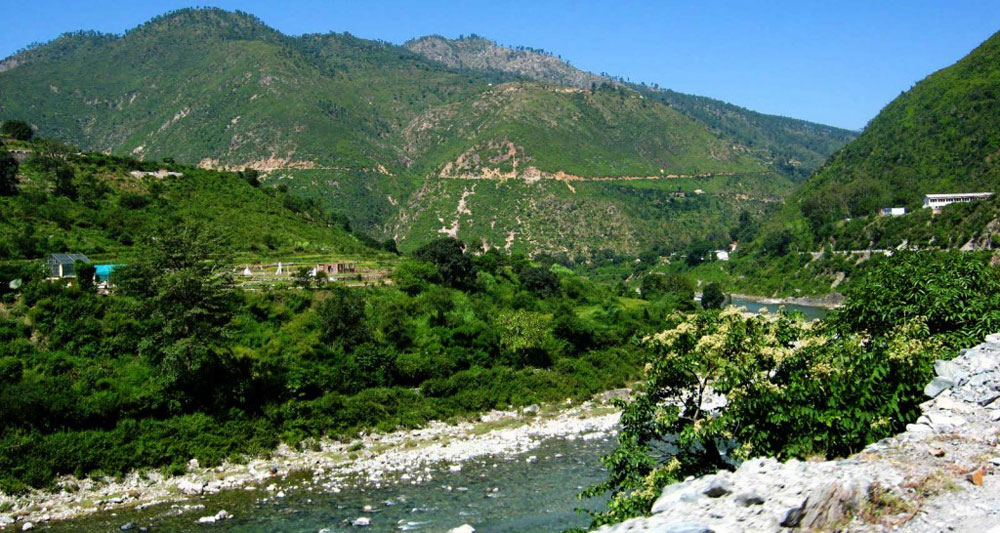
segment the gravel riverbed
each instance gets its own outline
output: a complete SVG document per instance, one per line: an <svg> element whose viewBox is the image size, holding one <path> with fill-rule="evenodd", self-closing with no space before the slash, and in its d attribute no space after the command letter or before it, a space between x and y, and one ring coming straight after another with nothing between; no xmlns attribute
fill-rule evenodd
<svg viewBox="0 0 1000 533"><path fill-rule="evenodd" d="M95 513L140 509L167 503L178 512L197 513L201 508L194 501L201 496L234 489L257 490L279 497L283 480L294 473L309 473L315 489L336 493L348 487L367 487L375 489L393 484L422 484L431 482L439 470L460 471L464 462L485 457L503 458L525 453L550 438L579 439L596 439L616 434L620 413L609 404L612 398L627 395L626 390L605 393L579 405L533 406L517 410L487 412L474 420L453 423L433 422L421 429L383 433L361 434L349 443L325 439L314 442L305 451L282 445L267 457L254 458L238 463L227 462L217 467L205 468L192 461L186 475L168 478L158 471L133 472L120 479L92 479L60 478L56 489L15 496L0 494L0 530L29 530L49 522L68 520Z"/></svg>

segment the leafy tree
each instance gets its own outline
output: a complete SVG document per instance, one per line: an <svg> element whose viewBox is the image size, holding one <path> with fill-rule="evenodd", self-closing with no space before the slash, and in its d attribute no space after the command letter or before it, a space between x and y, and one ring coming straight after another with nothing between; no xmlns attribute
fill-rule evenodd
<svg viewBox="0 0 1000 533"><path fill-rule="evenodd" d="M16 195L18 191L17 184L18 163L11 154L2 148L0 148L0 196L11 196Z"/></svg>
<svg viewBox="0 0 1000 533"><path fill-rule="evenodd" d="M1000 271L991 265L991 255L983 253L961 252L956 250L944 252L898 252L892 257L874 258L858 279L845 290L845 304L829 316L828 321L841 330L864 331L876 336L881 336L919 317L924 317L930 333L941 337L950 346L961 347L974 343L988 334L1000 331Z"/></svg>
<svg viewBox="0 0 1000 533"><path fill-rule="evenodd" d="M708 241L697 241L688 247L685 257L686 264L691 267L698 265L710 258L710 255L715 248L712 242Z"/></svg>
<svg viewBox="0 0 1000 533"><path fill-rule="evenodd" d="M340 286L336 286L327 297L320 301L317 310L317 317L319 324L320 337L323 342L341 346L348 350L366 341L370 336L366 320L365 301L360 290Z"/></svg>
<svg viewBox="0 0 1000 533"><path fill-rule="evenodd" d="M5 120L0 126L0 134L22 141L30 141L34 133L31 127L27 122L20 120Z"/></svg>
<svg viewBox="0 0 1000 533"><path fill-rule="evenodd" d="M735 462L764 454L785 458L816 455L839 456L859 450L868 443L891 435L919 416L922 388L931 374L932 361L939 354L940 342L928 336L926 324L919 318L875 340L850 333L840 335L808 328L802 321L785 316L743 316L732 307L720 313L690 314L677 325L644 339L649 350L645 386L634 400L624 405L617 449L603 459L609 473L607 481L583 493L587 496L611 493L607 512L594 514L593 527L647 513L664 486L691 476L732 468Z"/></svg>
<svg viewBox="0 0 1000 533"><path fill-rule="evenodd" d="M409 259L399 263L392 274L392 279L395 286L405 293L412 296L416 295L424 291L430 284L440 279L438 272L434 265L426 262Z"/></svg>
<svg viewBox="0 0 1000 533"><path fill-rule="evenodd" d="M473 286L475 279L475 269L471 259L464 253L464 246L461 241L451 238L440 238L430 242L416 250L413 254L415 258L432 264L436 266L443 282L450 287L467 289Z"/></svg>
<svg viewBox="0 0 1000 533"><path fill-rule="evenodd" d="M115 282L122 295L142 300L145 312L144 337L139 346L139 352L161 370L161 378L172 395L174 409L187 405L207 406L222 400L226 392L227 378L234 369L230 351L225 342L225 331L233 316L233 293L227 289L232 282L226 263L221 242L204 231L192 226L181 226L146 238L140 246L135 260L115 271Z"/></svg>
<svg viewBox="0 0 1000 533"><path fill-rule="evenodd" d="M763 237L762 244L764 253L771 256L783 256L788 254L790 250L790 246L793 240L793 236L790 230L784 229L771 231Z"/></svg>
<svg viewBox="0 0 1000 533"><path fill-rule="evenodd" d="M553 296L558 295L560 290L560 284L559 277L548 268L538 267L529 267L522 270L519 277L524 288L534 293L541 298L547 298Z"/></svg>
<svg viewBox="0 0 1000 533"><path fill-rule="evenodd" d="M74 267L78 287L83 291L90 292L95 288L96 267L94 264L77 261Z"/></svg>
<svg viewBox="0 0 1000 533"><path fill-rule="evenodd" d="M676 297L680 302L689 302L693 300L694 296L694 283L688 278L680 274L674 273L661 273L655 272L649 274L643 278L640 289L642 297L647 300L654 300L668 295Z"/></svg>
<svg viewBox="0 0 1000 533"><path fill-rule="evenodd" d="M701 305L705 309L719 309L725 303L726 297L718 284L713 282L708 284L704 289L702 293Z"/></svg>

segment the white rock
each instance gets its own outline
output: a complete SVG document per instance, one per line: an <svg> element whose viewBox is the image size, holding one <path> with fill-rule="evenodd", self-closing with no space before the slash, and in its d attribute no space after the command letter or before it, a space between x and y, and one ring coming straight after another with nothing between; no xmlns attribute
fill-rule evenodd
<svg viewBox="0 0 1000 533"><path fill-rule="evenodd" d="M21 529L22 531L26 531L34 529L35 525L31 522L25 522L22 527Z"/></svg>
<svg viewBox="0 0 1000 533"><path fill-rule="evenodd" d="M448 533L475 533L476 530L469 524L464 524L460 526L449 530Z"/></svg>
<svg viewBox="0 0 1000 533"><path fill-rule="evenodd" d="M183 479L175 486L183 493L189 495L197 495L202 493L204 489L205 483L200 480L195 480Z"/></svg>
<svg viewBox="0 0 1000 533"><path fill-rule="evenodd" d="M366 527L371 525L371 519L367 517L360 517L352 520L352 525L356 527Z"/></svg>

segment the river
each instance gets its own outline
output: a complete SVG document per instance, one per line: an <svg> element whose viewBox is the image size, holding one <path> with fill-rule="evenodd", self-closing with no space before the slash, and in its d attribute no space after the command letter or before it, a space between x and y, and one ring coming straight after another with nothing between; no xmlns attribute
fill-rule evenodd
<svg viewBox="0 0 1000 533"><path fill-rule="evenodd" d="M796 311L801 312L805 316L807 320L814 320L823 318L830 310L826 308L811 306L792 304L763 303L759 301L733 296L730 303L735 306L740 307L744 307L751 312L758 312L761 308L766 308L770 311L776 311L779 307L783 307L788 311Z"/></svg>
<svg viewBox="0 0 1000 533"><path fill-rule="evenodd" d="M433 481L419 485L403 484L376 489L346 488L335 494L314 487L308 472L290 476L276 487L284 492L284 498L275 497L277 490L267 491L264 486L255 491L233 490L191 499L187 504L203 504L205 508L179 513L179 507L164 504L141 510L99 514L62 523L39 525L36 530L59 532L117 532L125 524L134 523L133 532L145 527L152 531L189 532L219 531L224 532L394 532L399 531L444 532L464 524L470 524L479 532L549 532L588 525L588 517L575 511L577 507L602 508L604 500L579 501L576 496L581 490L604 480L605 473L598 459L613 449L615 442L612 436L590 439L551 438L536 448L512 458L476 460L465 463L460 471L454 472L445 467L438 470ZM213 515L224 509L235 517L215 524L197 524L198 517ZM361 516L370 519L370 527L355 527L350 523ZM372 506L371 512L363 512L365 506Z"/></svg>
<svg viewBox="0 0 1000 533"><path fill-rule="evenodd" d="M611 435L593 439L556 437L543 441L539 447L512 457L475 459L464 463L460 471L452 471L446 464L433 469L434 481L416 485L403 483L375 488L360 486L344 488L338 493L327 492L305 472L288 476L269 492L264 484L252 491L238 489L192 498L186 502L161 504L144 509L101 513L69 521L40 524L36 529L45 531L94 533L119 531L126 524L134 524L133 531L203 532L207 530L229 532L393 532L397 531L444 532L464 524L471 524L478 532L549 532L588 525L588 517L574 510L579 507L601 509L606 500L580 501L577 497L580 491L604 480L606 475L599 458L613 449L615 442ZM785 305L786 309L800 311L810 320L824 317L828 309L799 305ZM774 310L779 306L735 297L731 303L755 312L764 307ZM198 524L198 518L215 514L226 509L234 518L211 524ZM362 517L370 519L369 527L354 527L351 522ZM205 508L183 510L182 505L201 505Z"/></svg>

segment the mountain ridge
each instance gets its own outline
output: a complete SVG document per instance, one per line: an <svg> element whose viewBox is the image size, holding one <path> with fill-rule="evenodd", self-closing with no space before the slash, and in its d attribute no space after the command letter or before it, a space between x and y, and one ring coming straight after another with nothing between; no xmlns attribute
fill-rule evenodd
<svg viewBox="0 0 1000 533"><path fill-rule="evenodd" d="M701 211L706 225L658 223L655 233L636 237L604 235L561 226L571 223L556 219L557 233L576 235L573 248L591 253L603 245L631 254L661 241L680 246L734 221L742 210L762 215L762 207L741 198L784 196L823 152L844 141L834 129L790 127L788 122L753 122L749 115L722 110L709 119L669 102L664 93L616 82L585 88L493 69L453 68L404 47L341 33L284 36L250 14L191 9L167 13L121 35L78 32L23 51L5 61L18 64L0 73L0 119L24 118L49 135L91 150L146 159L170 159L211 168L255 168L266 172L265 185L286 185L295 194L312 198L345 215L360 229L386 237L402 231L410 248L437 236L440 229L427 220L418 228L400 228L401 221L419 218L403 212L415 199L438 204L417 206L417 211L448 220L455 208L418 192L452 185L426 187L427 181L455 175L517 179L511 198L553 206L558 213L584 211L582 197L589 193L602 210L634 211L626 201L652 202L640 209L657 219L672 220ZM505 213L506 197L481 195L472 200L499 218L489 227L494 237L516 233L514 248L539 252L559 239L522 234L523 223ZM621 181L628 186L587 187L579 194L556 176L614 177L733 175L727 183L714 178L707 190L689 178L654 185ZM790 129L802 139L787 155L774 150L775 139L789 139L778 128ZM463 229L456 236L477 243L486 235ZM533 61L537 51L524 50L515 54ZM648 227L647 221L634 220L631 228ZM537 178L558 183L536 187ZM547 55L554 68L565 64ZM694 190L710 191L698 199Z"/></svg>

